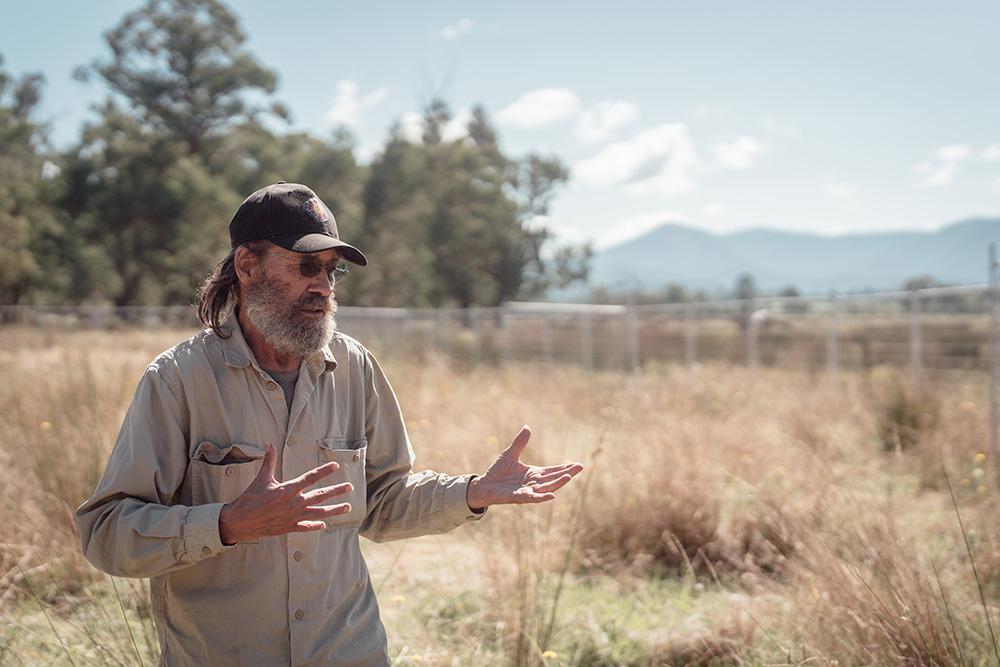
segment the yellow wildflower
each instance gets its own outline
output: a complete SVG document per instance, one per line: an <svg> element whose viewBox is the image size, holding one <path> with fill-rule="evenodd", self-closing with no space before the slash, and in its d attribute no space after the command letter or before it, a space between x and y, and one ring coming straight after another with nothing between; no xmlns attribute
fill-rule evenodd
<svg viewBox="0 0 1000 667"><path fill-rule="evenodd" d="M558 657L558 653L552 650L547 650L543 652L543 658L548 659L553 659Z"/></svg>

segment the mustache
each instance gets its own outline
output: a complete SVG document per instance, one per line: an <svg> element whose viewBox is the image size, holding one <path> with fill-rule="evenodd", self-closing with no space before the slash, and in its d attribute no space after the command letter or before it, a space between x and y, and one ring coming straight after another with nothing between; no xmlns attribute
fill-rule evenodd
<svg viewBox="0 0 1000 667"><path fill-rule="evenodd" d="M330 310L334 307L335 301L333 295L326 297L316 294L306 295L297 300L295 306L298 310L309 309L318 309L326 312Z"/></svg>

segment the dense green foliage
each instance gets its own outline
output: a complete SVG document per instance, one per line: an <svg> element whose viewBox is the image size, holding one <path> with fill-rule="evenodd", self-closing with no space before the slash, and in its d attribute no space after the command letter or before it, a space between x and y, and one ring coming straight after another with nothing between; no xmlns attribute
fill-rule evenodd
<svg viewBox="0 0 1000 667"><path fill-rule="evenodd" d="M569 174L557 159L531 155L519 160L503 154L483 109L477 109L462 138L445 141L443 130L451 115L445 102L435 99L425 111L423 141L413 143L394 130L369 166L356 161L352 137L342 128L325 138L275 130L289 113L273 96L278 78L245 48L245 37L234 14L218 0L148 0L105 34L109 55L77 69L77 78L99 80L109 91L70 149L56 152L48 145L45 124L37 118L43 83L39 75L12 76L0 65L0 298L2 304L52 303L181 304L191 300L195 287L228 249L228 221L245 195L275 180L304 183L313 188L335 213L342 237L363 248L373 264L355 272L342 302L386 306L475 306L537 296L549 287L586 277L588 248L556 247L548 231L532 226L532 218L545 214L555 192Z"/></svg>

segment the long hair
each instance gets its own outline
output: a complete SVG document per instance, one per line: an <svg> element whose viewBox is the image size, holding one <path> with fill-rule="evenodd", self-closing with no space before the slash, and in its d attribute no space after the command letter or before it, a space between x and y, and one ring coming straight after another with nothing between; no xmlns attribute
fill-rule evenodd
<svg viewBox="0 0 1000 667"><path fill-rule="evenodd" d="M232 335L222 324L238 301L239 293L239 283L235 267L235 256L237 248L233 248L222 261L214 267L197 292L197 314L200 321L223 339L228 338ZM243 245L256 257L261 256L268 245L264 242L251 242Z"/></svg>

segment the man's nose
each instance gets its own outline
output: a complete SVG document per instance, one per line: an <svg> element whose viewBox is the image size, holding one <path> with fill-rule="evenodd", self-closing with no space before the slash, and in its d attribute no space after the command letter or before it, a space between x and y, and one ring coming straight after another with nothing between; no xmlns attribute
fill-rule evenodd
<svg viewBox="0 0 1000 667"><path fill-rule="evenodd" d="M333 293L335 280L332 276L328 275L327 271L321 270L317 276L310 280L308 290L310 293L319 294L325 297L329 296Z"/></svg>

